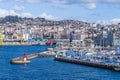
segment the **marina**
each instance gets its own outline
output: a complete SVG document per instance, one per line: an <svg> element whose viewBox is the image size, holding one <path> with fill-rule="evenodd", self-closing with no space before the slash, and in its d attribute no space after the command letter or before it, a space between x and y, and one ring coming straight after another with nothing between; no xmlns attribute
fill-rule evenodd
<svg viewBox="0 0 120 80"><path fill-rule="evenodd" d="M78 64L87 65L97 67L109 69L116 71L120 71L120 59L119 61L120 55L118 54L117 54L114 48L102 48L104 49L98 48L92 48L88 47L84 48L85 47L81 48L70 47L68 50L61 50L57 52L59 52L55 58L55 60L66 62Z"/></svg>
<svg viewBox="0 0 120 80"><path fill-rule="evenodd" d="M67 49L58 50L54 50L54 48L48 48L49 51L42 52L40 53L36 53L28 55L27 56L27 60L25 61L24 62L23 57L19 57L11 59L10 62L10 63L15 64L25 64L30 63L31 60L35 58L47 57L51 57L55 59L54 60L66 62L77 64L80 64L90 66L104 68L116 71L120 71L120 61L119 59L120 55L116 55L116 53L114 49L112 51L112 47L111 50L106 49L106 48L103 50L101 50L97 48L92 49L88 48L90 49L86 48L75 48L69 47L71 48L67 50Z"/></svg>
<svg viewBox="0 0 120 80"><path fill-rule="evenodd" d="M79 64L90 66L103 68L112 70L116 71L120 71L120 65L111 64L99 62L96 62L87 60L83 59L85 60L81 59L75 59L63 57L56 57L55 60L60 61L66 62L70 63Z"/></svg>
<svg viewBox="0 0 120 80"><path fill-rule="evenodd" d="M114 70L105 69L94 67L89 66L81 65L70 64L59 61L55 61L53 57L37 57L30 60L30 64L16 65L10 63L10 60L17 57L23 57L23 53L26 52L27 56L33 54L39 53L46 52L47 48L51 48L48 46L4 46L0 47L0 53L3 53L1 54L0 55L0 61L2 66L0 66L0 71L1 69L0 76L1 74L0 78L1 80L3 79L7 79L11 80L15 79L20 80L29 79L29 80L33 79L42 80L40 79L45 80L46 78L46 80L60 79L74 79L72 80L81 79L81 80L83 79L90 80L88 79L97 80L108 80L113 79L111 80L118 79L120 77L119 72L113 71ZM65 52L67 50L63 51L61 49L61 52ZM47 74L47 78L46 76ZM89 78L88 76L89 74ZM34 77L31 77L32 76ZM42 77L39 77L40 76Z"/></svg>

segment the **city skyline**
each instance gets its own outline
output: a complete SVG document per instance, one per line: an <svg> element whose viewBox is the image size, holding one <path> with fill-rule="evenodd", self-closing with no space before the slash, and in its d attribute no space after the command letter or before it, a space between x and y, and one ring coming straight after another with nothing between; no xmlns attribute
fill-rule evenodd
<svg viewBox="0 0 120 80"><path fill-rule="evenodd" d="M120 5L120 0L105 0L107 1L101 0L0 0L0 17L4 17L8 15L16 15L22 17L41 17L52 20L59 20L70 19L83 21L93 23L110 24L115 24L120 22L120 17L119 12L120 14L119 7L120 9L119 3Z"/></svg>

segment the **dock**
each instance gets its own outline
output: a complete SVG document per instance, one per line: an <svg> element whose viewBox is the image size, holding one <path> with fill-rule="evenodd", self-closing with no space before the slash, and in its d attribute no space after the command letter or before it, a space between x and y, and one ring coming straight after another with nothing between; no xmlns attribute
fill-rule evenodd
<svg viewBox="0 0 120 80"><path fill-rule="evenodd" d="M97 62L89 61L81 59L77 59L64 57L55 57L55 60L60 61L71 63L76 64L84 65L96 67L108 69L116 71L120 71L120 65L110 64Z"/></svg>
<svg viewBox="0 0 120 80"><path fill-rule="evenodd" d="M3 42L0 46L33 46L40 45L38 46L42 45L46 45L45 42L21 42L23 43L19 42Z"/></svg>
<svg viewBox="0 0 120 80"><path fill-rule="evenodd" d="M55 55L55 53L50 51L46 51L44 52L38 53L27 55L27 61L25 61L27 62L23 61L23 57L19 57L11 59L10 62L10 63L15 64L26 64L30 63L30 60L38 57L54 57Z"/></svg>

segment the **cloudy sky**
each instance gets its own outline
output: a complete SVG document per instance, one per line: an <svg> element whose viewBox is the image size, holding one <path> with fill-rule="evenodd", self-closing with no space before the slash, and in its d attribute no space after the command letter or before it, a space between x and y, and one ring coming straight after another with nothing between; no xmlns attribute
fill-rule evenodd
<svg viewBox="0 0 120 80"><path fill-rule="evenodd" d="M119 23L120 21L120 0L0 0L0 17L3 17L7 15L17 15L23 17L43 17L48 19L57 20L70 19L86 21L92 23L100 23L104 24L115 23Z"/></svg>

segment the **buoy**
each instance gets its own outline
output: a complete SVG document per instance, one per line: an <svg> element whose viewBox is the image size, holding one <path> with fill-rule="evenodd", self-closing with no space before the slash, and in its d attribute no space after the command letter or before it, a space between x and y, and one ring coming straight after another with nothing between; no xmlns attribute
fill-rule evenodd
<svg viewBox="0 0 120 80"><path fill-rule="evenodd" d="M26 61L27 60L27 56L25 52L24 55L23 60Z"/></svg>

